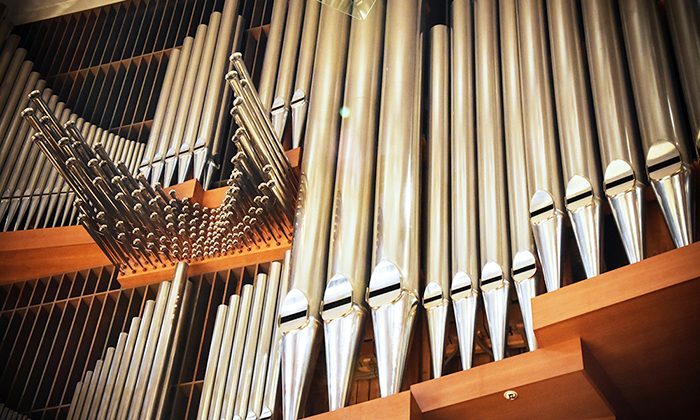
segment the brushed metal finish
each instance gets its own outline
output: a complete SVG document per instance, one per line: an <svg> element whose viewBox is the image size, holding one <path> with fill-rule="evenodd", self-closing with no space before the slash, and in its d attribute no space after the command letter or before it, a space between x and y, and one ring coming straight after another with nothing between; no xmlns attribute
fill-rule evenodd
<svg viewBox="0 0 700 420"><path fill-rule="evenodd" d="M112 419L116 418L120 405L121 400L124 390L124 386L132 361L143 319L150 322L151 317L154 305L154 301L147 301L144 307L141 317L132 318L128 334L118 372L114 384L114 388L109 403L105 418Z"/></svg>
<svg viewBox="0 0 700 420"><path fill-rule="evenodd" d="M537 348L533 325L533 320L530 301L536 294L535 285L538 277L534 246L529 224L529 191L527 181L527 163L523 129L522 100L522 88L520 83L519 42L517 23L517 3L513 0L503 0L499 4L501 50L503 89L505 146L508 193L508 212L510 240L510 253L512 259L510 275L513 281L519 301L528 347L531 351Z"/></svg>
<svg viewBox="0 0 700 420"><path fill-rule="evenodd" d="M375 335L380 393L384 397L398 392L402 381L409 340L412 332L419 297L420 233L419 199L420 169L420 105L422 52L421 29L421 2L391 0L387 2L381 99L376 172L372 272L368 289L368 303L371 308Z"/></svg>
<svg viewBox="0 0 700 420"><path fill-rule="evenodd" d="M270 28L267 39L260 78L258 86L258 92L260 97L260 101L265 112L269 113L274 95L276 79L278 72L278 67L284 34L285 23L287 11L287 6L288 0L274 0L271 19Z"/></svg>
<svg viewBox="0 0 700 420"><path fill-rule="evenodd" d="M221 417L228 420L232 419L234 415L235 403L237 393L243 355L245 341L251 309L253 294L253 285L247 284L242 287L233 343L233 347L226 377L226 384L222 408L221 409Z"/></svg>
<svg viewBox="0 0 700 420"><path fill-rule="evenodd" d="M475 3L475 51L477 150L478 172L478 196L481 270L480 279L480 289L483 295L494 359L499 360L504 357L507 296L509 286L510 262L505 162L501 108L500 61L499 56L498 33L493 29L498 27L498 8L495 2L481 0Z"/></svg>
<svg viewBox="0 0 700 420"><path fill-rule="evenodd" d="M273 326L276 322L281 271L281 263L276 261L270 263L270 268L267 280L267 289L260 323L258 348L255 354L254 367L252 370L252 376L247 411L245 418L253 420L259 418L262 407L262 402L268 364L272 349L271 345L272 341Z"/></svg>
<svg viewBox="0 0 700 420"><path fill-rule="evenodd" d="M692 165L696 158L696 148L690 146L691 139L683 120L680 99L675 89L670 55L662 25L659 6L655 3L635 0L624 0L619 3L630 73L643 146L645 151L648 176L661 207L675 245L679 247L687 245L693 241L695 223L694 196Z"/></svg>
<svg viewBox="0 0 700 420"><path fill-rule="evenodd" d="M451 267L452 280L450 292L454 307L462 370L471 368L472 360L478 290L479 264L477 189L477 170L476 159L474 85L472 1L466 0L453 0L451 6L451 147L450 154L452 174L461 174L451 178Z"/></svg>
<svg viewBox="0 0 700 420"><path fill-rule="evenodd" d="M530 193L530 221L547 289L551 291L559 289L561 281L562 241L562 229L564 205L564 198L560 175L560 162L557 147L557 140L554 125L554 111L552 103L551 80L549 71L550 65L549 61L543 0L523 0L518 3L518 16L519 20L521 83L524 87L522 104L525 140L528 165L528 182Z"/></svg>
<svg viewBox="0 0 700 420"><path fill-rule="evenodd" d="M107 411L113 395L117 377L121 364L126 362L122 360L129 335L126 333L120 333L117 342L110 367L107 376L104 389L100 401L97 411L93 418L100 420L106 418Z"/></svg>
<svg viewBox="0 0 700 420"><path fill-rule="evenodd" d="M639 136L636 123L633 99L627 80L626 67L621 30L616 14L614 3L606 0L590 0L581 3L586 39L587 54L599 142L601 164L604 174L604 190L610 204L629 262L637 262L644 258L644 211L641 198L643 184L646 180L646 172L643 166L638 140ZM620 186L616 186L621 179L629 179Z"/></svg>
<svg viewBox="0 0 700 420"><path fill-rule="evenodd" d="M222 339L224 332L228 310L228 306L222 304L217 307L209 351L199 405L197 419L203 419L214 418L209 412L212 401L213 390L215 378L217 371L217 365L222 349Z"/></svg>
<svg viewBox="0 0 700 420"><path fill-rule="evenodd" d="M318 31L321 2L314 0L306 0L305 13L294 85L294 90L290 104L292 116L292 148L300 147L306 124L309 96L310 91Z"/></svg>
<svg viewBox="0 0 700 420"><path fill-rule="evenodd" d="M289 111L289 104L292 94L294 78L299 50L305 6L307 0L290 0L287 13L280 59L274 96L270 112L271 114L271 121L278 139L282 139L283 134Z"/></svg>
<svg viewBox="0 0 700 420"><path fill-rule="evenodd" d="M430 30L428 117L428 164L426 193L427 203L427 240L430 245L426 249L426 285L423 297L423 303L427 317L433 377L440 377L442 373L443 359L449 301L450 281L449 250L449 202L450 180L449 176L450 124L450 83L449 74L450 46L449 42L450 32L446 25L435 25Z"/></svg>
<svg viewBox="0 0 700 420"><path fill-rule="evenodd" d="M152 165L152 170L150 178L152 185L161 180L164 162L172 138L184 85L190 59L193 53L193 49L194 37L186 37L183 42L177 64L168 103L163 122L160 136L162 136L154 155Z"/></svg>
<svg viewBox="0 0 700 420"><path fill-rule="evenodd" d="M200 24L197 28L192 47L191 55L187 65L186 75L184 80L172 131L169 145L166 153L164 157L164 175L163 186L167 187L171 185L173 178L177 162L177 157L184 139L186 126L192 105L192 99L195 92L195 86L199 67L202 62L203 51L208 29L207 25Z"/></svg>
<svg viewBox="0 0 700 420"><path fill-rule="evenodd" d="M170 389L169 377L166 376L168 368L169 357L171 353L175 353L178 345L175 334L180 313L183 309L184 294L188 278L189 264L181 261L176 264L175 272L168 296L160 329L153 361L144 396L143 405L140 416L150 419L154 417L158 408L159 400L162 396L161 389Z"/></svg>
<svg viewBox="0 0 700 420"><path fill-rule="evenodd" d="M153 161L154 156L156 152L160 147L160 143L164 141L165 137L161 137L161 133L168 105L170 101L171 94L174 89L173 83L178 65L180 53L181 49L174 49L170 54L166 71L161 88L155 113L143 160L140 163L141 170L145 176L150 176L150 165Z"/></svg>
<svg viewBox="0 0 700 420"><path fill-rule="evenodd" d="M198 139L197 135L201 121L203 109L212 68L212 63L217 46L217 40L222 16L220 12L215 12L210 15L206 37L204 42L195 82L187 116L187 121L184 132L181 146L178 152L178 184L185 181L193 159L193 153ZM223 73L214 76L221 80Z"/></svg>
<svg viewBox="0 0 700 420"><path fill-rule="evenodd" d="M690 122L691 133L691 140L695 140L696 148L700 146L700 79L696 74L696 69L700 68L700 27L697 23L700 19L700 1L669 0L664 3L669 21L669 28L671 33L678 66Z"/></svg>
<svg viewBox="0 0 700 420"><path fill-rule="evenodd" d="M211 413L211 417L217 419L221 417L221 413L226 386L226 376L228 372L232 353L233 343L240 300L239 295L232 295L229 300L223 334L221 340L221 347L216 364L212 372L208 361L207 366L207 370L205 373L205 385L209 379L209 375L213 375L213 388L211 402L207 411ZM200 402L200 413L203 408Z"/></svg>
<svg viewBox="0 0 700 420"><path fill-rule="evenodd" d="M555 100L561 152L566 204L587 278L599 275L602 269L602 235L601 180L598 157L589 97L582 32L579 25L580 16L577 2L572 0L554 1L548 0L548 10Z"/></svg>
<svg viewBox="0 0 700 420"><path fill-rule="evenodd" d="M370 247L376 147L385 8L385 0L379 0L366 20L353 20L351 24L343 108L347 113L341 123L329 251L327 282L324 294L322 315L324 326L328 387L329 410L342 408L347 402L353 373L356 367L359 346L364 333L364 323L367 313L364 297L369 275Z"/></svg>

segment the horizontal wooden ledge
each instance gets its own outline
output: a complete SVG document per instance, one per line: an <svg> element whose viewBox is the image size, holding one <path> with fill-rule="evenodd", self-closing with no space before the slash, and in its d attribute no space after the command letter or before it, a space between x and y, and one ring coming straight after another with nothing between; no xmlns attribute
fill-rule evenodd
<svg viewBox="0 0 700 420"><path fill-rule="evenodd" d="M695 411L697 396L700 392L700 363L697 356L700 338L700 242L673 250L537 297L532 301L535 331L539 346L546 348L576 337L582 339L605 371L615 389L619 390L622 398L633 411L632 417L665 418L684 417Z"/></svg>
<svg viewBox="0 0 700 420"><path fill-rule="evenodd" d="M416 420L421 419L421 414L418 406L410 391L405 391L398 394L353 405L344 408L340 410L324 413L308 418L317 420L346 419L374 420L375 419L395 419Z"/></svg>

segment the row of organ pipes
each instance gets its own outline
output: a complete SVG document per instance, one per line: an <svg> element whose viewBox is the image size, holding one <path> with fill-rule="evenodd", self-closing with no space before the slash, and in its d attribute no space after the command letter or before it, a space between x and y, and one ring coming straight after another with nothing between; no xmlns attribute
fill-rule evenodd
<svg viewBox="0 0 700 420"><path fill-rule="evenodd" d="M131 173L135 173L138 166L138 161L144 153L145 145L122 137L90 123L71 111L60 99L33 68L34 64L26 59L27 51L18 47L19 37L12 35L4 42L0 57L0 132L0 227L3 231L60 226L75 223L78 214L73 204L76 198L68 183L54 170L49 161L33 144L32 139L35 133L30 124L21 117L21 111L29 105L28 93L39 90L43 99L62 124L71 121L90 145L101 143L112 160L123 162Z"/></svg>
<svg viewBox="0 0 700 420"><path fill-rule="evenodd" d="M241 28L237 0L226 0L222 13L215 12L170 58L151 133L142 155L130 160L145 180L166 185L193 176L208 186L221 158L222 118L232 102L237 142L249 134L242 96L270 118L259 135L304 147L294 222L294 242L279 280L262 276L219 309L200 405L200 419L231 413L235 417L265 418L264 409L273 410L277 389L266 388L255 400L240 396L262 387L255 374L259 357L279 358L280 375L283 418L300 417L324 336L329 408L333 411L346 405L366 322L372 321L381 396L399 393L419 305L426 311L434 377L442 374L447 321L454 313L463 370L472 366L478 306L484 306L494 360L505 358L508 301L513 287L519 301L529 350L537 349L529 300L537 294L561 287L565 231L570 224L587 278L604 272L602 225L607 200L630 264L645 258L643 189L652 188L677 248L693 242L695 229L693 180L700 137L700 83L691 72L700 65L700 3L675 0L660 3L644 0L451 0L446 23L426 27L422 0L377 0L364 20L352 17L316 0L275 0L257 92L251 88L239 56L227 65L225 58L237 48ZM255 313L273 289L277 293L278 313L269 321L269 304L257 315L260 325L255 333L238 327L243 313ZM272 351L267 356L248 347L248 335L269 331ZM54 114L67 121L71 114L47 88L42 97ZM253 372L252 379L232 384L245 366ZM74 414L79 419L87 400L77 400ZM43 88L37 74L27 92ZM83 121L83 127L103 135L102 130ZM541 279L547 290L536 290Z"/></svg>
<svg viewBox="0 0 700 420"><path fill-rule="evenodd" d="M483 301L494 360L505 357L509 294L514 287L520 306L528 349L536 349L530 301L538 293L536 285L542 278L548 293L561 287L565 228L570 224L586 277L595 277L605 269L602 259L604 206L607 200L630 264L645 257L643 189L652 187L676 247L692 243L695 229L693 175L700 135L700 85L691 72L700 65L700 6L697 2L628 0L553 1L533 0L451 0L448 23L424 28L421 0L377 0L366 19L353 19L325 4L321 6L310 87L292 86L286 47L299 49L296 79L309 58L305 56L310 3L289 1L282 52L265 53L281 56L270 118L280 139L291 119L294 146L303 137L304 150L287 291L281 299L279 328L282 333L282 406L285 419L301 416L324 329L329 408L334 411L346 405L367 318L372 319L381 396L399 392L418 305L426 310L434 378L441 376L448 314L453 310L463 370L471 368L477 310ZM276 49L283 13L275 1L270 39ZM421 281L421 220L427 223L424 252L425 282ZM263 71L260 100L269 105L272 91ZM421 160L421 132L427 144ZM307 122L296 122L305 113Z"/></svg>

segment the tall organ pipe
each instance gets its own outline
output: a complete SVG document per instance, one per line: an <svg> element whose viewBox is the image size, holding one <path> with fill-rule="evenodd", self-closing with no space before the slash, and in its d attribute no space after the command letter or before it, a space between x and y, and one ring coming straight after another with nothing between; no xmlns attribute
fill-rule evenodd
<svg viewBox="0 0 700 420"><path fill-rule="evenodd" d="M419 205L420 161L420 79L421 71L420 12L421 0L391 0L387 2L381 99L376 172L372 271L366 297L371 309L374 329L380 392L383 397L397 393L400 389L419 296L419 240L420 228Z"/></svg>
<svg viewBox="0 0 700 420"><path fill-rule="evenodd" d="M498 27L498 11L496 2L480 0L475 3L475 32L477 131L479 217L481 269L480 286L484 301L494 359L499 360L504 358L508 302L510 265L509 252L505 163L501 109L500 68L498 34L494 29Z"/></svg>
<svg viewBox="0 0 700 420"><path fill-rule="evenodd" d="M213 12L210 17L200 62L197 71L196 80L187 118L187 122L183 136L182 144L178 151L178 183L184 182L192 164L195 147L199 146L198 153L203 152L202 144L197 144L198 139L197 134L200 126L209 80L212 75L212 63L215 53L221 46L217 45L217 42L221 20L221 13ZM212 76L221 79L224 73L222 68L222 72ZM203 162L204 158L198 161Z"/></svg>
<svg viewBox="0 0 700 420"><path fill-rule="evenodd" d="M174 49L170 54L162 86L160 92L151 130L146 145L146 150L144 154L143 159L140 163L140 171L144 176L149 177L155 153L158 148L160 143L164 141L164 137L161 137L161 132L164 121L167 108L173 88L173 84L180 54L180 49Z"/></svg>
<svg viewBox="0 0 700 420"><path fill-rule="evenodd" d="M258 90L264 112L269 112L273 98L282 42L284 34L284 30L287 11L287 6L288 0L274 0L270 25L270 29L267 40Z"/></svg>
<svg viewBox="0 0 700 420"><path fill-rule="evenodd" d="M253 294L253 287L250 283L242 286L235 328L235 332L227 374L223 403L221 410L221 418L228 420L232 419L234 415L235 403L237 393L243 355L245 341L251 309Z"/></svg>
<svg viewBox="0 0 700 420"><path fill-rule="evenodd" d="M444 25L435 25L430 30L429 74L428 135L427 212L427 240L430 245L426 249L426 285L423 296L423 304L427 317L433 377L440 377L442 373L443 358L447 318L449 307L450 274L449 259L449 229L448 196L449 192L450 104L449 63L450 59L449 28Z"/></svg>
<svg viewBox="0 0 700 420"><path fill-rule="evenodd" d="M695 215L692 166L696 153L690 146L690 137L685 128L679 98L675 88L668 49L662 29L659 9L657 3L641 0L621 0L620 6L628 60L634 95L648 175L676 247L686 246L693 241Z"/></svg>
<svg viewBox="0 0 700 420"><path fill-rule="evenodd" d="M520 45L521 85L524 86L522 100L525 140L527 152L528 183L531 195L529 204L530 222L538 252L547 291L559 289L561 282L562 242L562 228L564 207L556 135L554 125L554 112L552 104L551 82L549 72L549 62L543 0L523 0L518 3L518 9Z"/></svg>
<svg viewBox="0 0 700 420"><path fill-rule="evenodd" d="M330 411L342 408L346 404L364 330L364 325L367 314L365 295L369 274L370 247L379 97L381 81L382 46L385 11L385 0L378 0L366 20L352 20L346 74L345 92L342 110L346 112L341 125L332 217L333 222L329 248L327 282L324 294L322 315L325 341L329 407Z"/></svg>
<svg viewBox="0 0 700 420"><path fill-rule="evenodd" d="M306 5L295 78L294 85L294 90L290 104L292 116L292 147L300 147L306 124L307 114L314 61L318 31L321 2L314 0L306 0Z"/></svg>
<svg viewBox="0 0 700 420"><path fill-rule="evenodd" d="M192 104L192 99L195 92L195 84L197 80L198 70L202 61L203 52L208 30L207 25L200 24L197 28L192 48L192 52L188 64L175 119L172 132L172 136L169 140L169 145L164 158L164 176L163 185L167 187L171 185L176 167L178 155L184 139L185 131Z"/></svg>
<svg viewBox="0 0 700 420"><path fill-rule="evenodd" d="M602 215L601 198L602 194L597 150L589 97L582 32L578 23L580 19L578 2L572 0L548 1L548 8L553 75L563 173L565 188L565 203L572 225L587 278L601 274L602 234L601 219Z"/></svg>
<svg viewBox="0 0 700 420"><path fill-rule="evenodd" d="M180 52L169 98L162 125L160 137L153 158L150 179L152 185L161 180L165 158L173 131L182 94L183 87L192 50L194 39L191 37L186 37L183 42Z"/></svg>
<svg viewBox="0 0 700 420"><path fill-rule="evenodd" d="M221 101L223 93L231 90L225 88L225 80L220 76L227 72L227 59L229 54L233 52L234 29L238 30L237 13L239 6L239 0L225 0L214 53L202 112L202 116L196 138L193 162L194 177L202 181L205 159L218 152L209 150L214 138L217 125L217 118L224 118L219 116L219 108L226 108L227 104Z"/></svg>
<svg viewBox="0 0 700 420"><path fill-rule="evenodd" d="M323 5L319 27L319 42L315 59L314 74L311 90L315 100L309 110L309 123L306 134L305 152L301 167L301 182L299 188L298 210L295 219L295 238L292 249L289 291L283 301L280 311L280 328L282 332L282 366L283 418L293 419L299 416L309 382L308 377L317 355L318 347L316 343L320 326L320 308L326 271L326 257L328 248L333 187L340 120L338 112L342 98L349 27L349 17L329 6Z"/></svg>
<svg viewBox="0 0 700 420"><path fill-rule="evenodd" d="M698 23L700 19L700 1L669 0L664 3L670 21L669 26L672 37L685 97L690 120L691 136L696 144L696 148L700 148L700 80L697 76L696 69L700 68L700 27Z"/></svg>
<svg viewBox="0 0 700 420"><path fill-rule="evenodd" d="M511 276L519 301L528 347L531 351L537 348L533 325L531 299L536 296L537 268L533 242L530 230L528 209L529 193L527 181L526 159L521 102L522 88L520 84L520 73L517 24L517 5L515 0L501 0L499 13L500 21L504 121L505 142L508 194L508 207L511 261Z"/></svg>
<svg viewBox="0 0 700 420"><path fill-rule="evenodd" d="M473 39L472 2L468 0L453 0L451 7L451 142L451 233L451 267L452 273L451 294L457 330L462 369L469 369L472 365L476 315L478 300L478 286L479 266L477 222L477 178L475 136L473 71Z"/></svg>
<svg viewBox="0 0 700 420"><path fill-rule="evenodd" d="M632 263L637 262L644 258L644 212L642 192L646 177L642 162L637 138L638 134L634 113L632 94L628 87L622 37L616 15L615 4L607 0L588 0L581 3L584 24L588 62L598 135L604 190L610 205L628 260Z"/></svg>
<svg viewBox="0 0 700 420"><path fill-rule="evenodd" d="M289 103L292 93L293 85L298 53L306 0L290 0L286 21L284 40L281 53L279 69L277 75L277 83L275 87L275 93L270 112L271 114L271 123L278 140L282 139L289 111Z"/></svg>

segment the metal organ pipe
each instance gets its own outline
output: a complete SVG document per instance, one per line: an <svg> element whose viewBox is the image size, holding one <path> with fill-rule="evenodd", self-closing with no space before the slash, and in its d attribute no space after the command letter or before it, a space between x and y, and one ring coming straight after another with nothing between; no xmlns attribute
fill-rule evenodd
<svg viewBox="0 0 700 420"><path fill-rule="evenodd" d="M449 249L449 231L450 227L448 213L449 197L450 99L449 63L450 59L449 28L444 25L435 25L430 30L428 118L428 163L426 197L427 201L427 240L430 245L426 250L426 285L423 296L423 304L427 317L433 377L441 377L443 360L448 310L450 306L449 298L450 284Z"/></svg>
<svg viewBox="0 0 700 420"><path fill-rule="evenodd" d="M274 94L275 84L277 74L284 31L287 9L288 0L274 0L270 27L263 62L258 89L260 99L264 112L269 113L271 107Z"/></svg>
<svg viewBox="0 0 700 420"><path fill-rule="evenodd" d="M579 21L580 15L577 1L571 0L553 1L548 0L547 7L548 12L555 97L565 191L565 201L587 278L599 275L602 270L601 264L602 253L601 198L602 194L596 144L588 90L588 83L585 64L585 53Z"/></svg>
<svg viewBox="0 0 700 420"><path fill-rule="evenodd" d="M365 329L364 325L367 314L365 295L369 275L370 247L376 147L385 9L385 0L378 0L366 20L352 19L349 45L345 86L336 173L326 287L323 297L322 314L325 340L329 409L334 410L344 407L347 402L361 342Z"/></svg>
<svg viewBox="0 0 700 420"><path fill-rule="evenodd" d="M532 351L538 347L534 333L531 299L536 296L536 285L539 279L532 235L530 231L528 205L530 195L527 180L526 148L524 138L522 104L522 88L520 83L519 40L517 25L517 0L502 0L499 5L503 98L505 145L508 194L508 212L510 240L511 269L510 273L520 306L528 348Z"/></svg>
<svg viewBox="0 0 700 420"><path fill-rule="evenodd" d="M658 6L655 2L632 0L621 0L619 4L634 95L648 175L676 247L686 246L693 241L695 212L692 164L696 157L696 151L690 147L690 137L685 128L678 95L675 89L668 48L663 34Z"/></svg>
<svg viewBox="0 0 700 420"><path fill-rule="evenodd" d="M292 148L300 147L306 125L307 113L309 102L310 91L318 31L319 18L321 7L321 2L314 0L306 0L303 28L300 42L299 53L292 97L290 104L292 118L291 122L292 126Z"/></svg>
<svg viewBox="0 0 700 420"><path fill-rule="evenodd" d="M530 221L547 290L552 292L561 286L562 240L562 229L564 205L554 121L546 30L543 0L521 0L518 4L518 16L519 20L521 85L524 86L522 104L526 150L527 154L528 182L531 196L529 205Z"/></svg>
<svg viewBox="0 0 700 420"><path fill-rule="evenodd" d="M367 292L367 300L372 313L380 390L382 397L398 393L401 384L419 297L419 251L420 115L421 35L420 1L388 0L386 11L383 68L376 172L372 271Z"/></svg>
<svg viewBox="0 0 700 420"><path fill-rule="evenodd" d="M454 309L462 370L472 367L476 314L478 299L479 257L477 214L477 179L475 129L473 42L472 2L468 0L453 0L451 6L451 131L451 199L451 260L452 280L450 293Z"/></svg>
<svg viewBox="0 0 700 420"><path fill-rule="evenodd" d="M340 125L339 110L342 98L350 18L330 6L322 6L319 28L319 41L315 59L314 74L311 90L314 100L309 109L309 124L307 128L304 158L302 162L297 211L295 219L295 235L292 251L289 289L280 308L280 329L282 333L282 369L283 415L286 420L298 417L302 408L310 370L316 360L318 331L320 327L320 309L326 270L325 258L328 248L333 187L337 153L338 134Z"/></svg>
<svg viewBox="0 0 700 420"><path fill-rule="evenodd" d="M501 107L500 63L498 49L498 33L493 29L498 27L498 11L496 2L480 0L475 3L475 58L477 121L477 137L479 216L481 271L480 286L483 297L494 359L499 360L504 357L505 347L510 267L508 232L505 161Z"/></svg>
<svg viewBox="0 0 700 420"><path fill-rule="evenodd" d="M278 72L274 98L270 112L271 116L271 122L277 137L280 141L283 137L285 127L289 111L289 104L292 93L293 86L300 40L306 0L290 0L286 21L285 29Z"/></svg>
<svg viewBox="0 0 700 420"><path fill-rule="evenodd" d="M644 259L644 210L642 193L646 176L637 139L638 135L631 92L628 88L622 36L616 16L614 3L607 0L591 0L582 2L582 8L592 95L594 104L599 143L604 190L610 205L628 260L633 263Z"/></svg>

